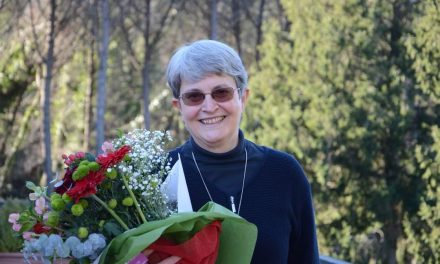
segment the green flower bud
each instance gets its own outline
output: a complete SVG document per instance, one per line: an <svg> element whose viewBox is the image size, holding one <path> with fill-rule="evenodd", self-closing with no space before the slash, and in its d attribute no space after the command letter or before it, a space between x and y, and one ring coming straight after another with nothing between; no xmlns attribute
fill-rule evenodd
<svg viewBox="0 0 440 264"><path fill-rule="evenodd" d="M73 205L71 209L72 214L75 216L79 216L83 214L84 210L83 206L82 205L78 203L78 204Z"/></svg>
<svg viewBox="0 0 440 264"><path fill-rule="evenodd" d="M99 170L100 169L100 165L96 162L91 162L87 165L90 170L95 172Z"/></svg>
<svg viewBox="0 0 440 264"><path fill-rule="evenodd" d="M106 177L113 180L114 179L117 177L117 170L115 169L111 169L111 170L109 173L108 170L105 174Z"/></svg>
<svg viewBox="0 0 440 264"><path fill-rule="evenodd" d="M85 177L89 172L89 168L88 166L80 165L82 166L78 166L78 167L74 173L72 175L72 179L75 181L77 181Z"/></svg>
<svg viewBox="0 0 440 264"><path fill-rule="evenodd" d="M132 160L132 159L128 154L124 156L124 161L128 162Z"/></svg>
<svg viewBox="0 0 440 264"><path fill-rule="evenodd" d="M108 206L112 209L113 209L117 206L117 202L116 199L112 199L108 201Z"/></svg>
<svg viewBox="0 0 440 264"><path fill-rule="evenodd" d="M107 181L104 181L101 185L101 186L103 189L107 189L107 190L112 188L112 185L111 181L105 180Z"/></svg>
<svg viewBox="0 0 440 264"><path fill-rule="evenodd" d="M85 199L80 199L79 202L81 204L84 209L88 207L89 204L87 200Z"/></svg>
<svg viewBox="0 0 440 264"><path fill-rule="evenodd" d="M99 226L101 229L104 225L105 224L105 220L100 220L99 225Z"/></svg>
<svg viewBox="0 0 440 264"><path fill-rule="evenodd" d="M71 202L72 200L73 199L69 196L67 195L69 194L65 193L62 195L62 198L66 204Z"/></svg>
<svg viewBox="0 0 440 264"><path fill-rule="evenodd" d="M128 207L133 205L134 202L132 198L131 197L127 197L123 199L122 203L123 205Z"/></svg>
<svg viewBox="0 0 440 264"><path fill-rule="evenodd" d="M88 229L85 227L80 227L78 230L78 237L81 239L87 238L88 236Z"/></svg>
<svg viewBox="0 0 440 264"><path fill-rule="evenodd" d="M88 166L89 163L91 163L87 160L82 160L79 164L79 166Z"/></svg>
<svg viewBox="0 0 440 264"><path fill-rule="evenodd" d="M60 199L61 197L61 195L55 192L51 194L50 199L51 201L56 199Z"/></svg>
<svg viewBox="0 0 440 264"><path fill-rule="evenodd" d="M50 212L49 211L48 217L46 221L46 225L51 226L49 227L54 227L58 225L59 221L59 217L60 218L58 213L54 211Z"/></svg>
<svg viewBox="0 0 440 264"><path fill-rule="evenodd" d="M64 200L61 198L57 198L59 199L55 199L51 200L51 205L52 209L56 211L60 211L64 210L66 204Z"/></svg>
<svg viewBox="0 0 440 264"><path fill-rule="evenodd" d="M89 258L87 257L81 259L81 264L90 264L91 262Z"/></svg>
<svg viewBox="0 0 440 264"><path fill-rule="evenodd" d="M33 217L30 213L29 211L24 211L20 213L18 221L20 223L29 221L32 217L33 219Z"/></svg>

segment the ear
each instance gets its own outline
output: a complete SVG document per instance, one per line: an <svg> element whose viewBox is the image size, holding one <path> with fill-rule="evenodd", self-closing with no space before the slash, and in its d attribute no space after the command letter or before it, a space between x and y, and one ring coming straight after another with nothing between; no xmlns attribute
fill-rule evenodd
<svg viewBox="0 0 440 264"><path fill-rule="evenodd" d="M175 98L172 99L172 104L174 108L178 110L179 112L181 111L181 107L180 100Z"/></svg>
<svg viewBox="0 0 440 264"><path fill-rule="evenodd" d="M247 87L243 92L242 96L241 97L242 105L244 109L245 104L246 105L249 95L250 91Z"/></svg>

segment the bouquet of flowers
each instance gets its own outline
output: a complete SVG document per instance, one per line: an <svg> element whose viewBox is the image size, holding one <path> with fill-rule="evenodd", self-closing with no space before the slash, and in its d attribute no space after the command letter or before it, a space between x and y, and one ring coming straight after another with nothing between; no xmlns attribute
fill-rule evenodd
<svg viewBox="0 0 440 264"><path fill-rule="evenodd" d="M219 205L209 203L198 212L186 213L177 213L177 205L168 201L167 196L161 190L161 185L171 169L165 146L171 139L169 132L139 130L122 135L110 142L105 142L102 147L103 153L96 156L90 153L79 152L63 156L65 167L64 176L53 183L54 192L48 195L48 187L41 187L29 182L25 185L32 191L28 197L35 203L24 212L10 214L9 219L13 229L24 238L23 254L26 261L39 259L44 263L50 263L60 258L69 258L78 263L98 262L103 263L156 263L170 256L176 256L178 263L214 263L224 255L225 263L231 263L228 257L232 251L238 263L250 262L256 238L256 227ZM231 235L240 230L247 240L231 247L229 241L234 239Z"/></svg>

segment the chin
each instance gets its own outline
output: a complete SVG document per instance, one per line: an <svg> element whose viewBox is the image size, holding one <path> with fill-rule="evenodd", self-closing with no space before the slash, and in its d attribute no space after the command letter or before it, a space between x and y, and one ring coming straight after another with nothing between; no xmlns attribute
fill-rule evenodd
<svg viewBox="0 0 440 264"><path fill-rule="evenodd" d="M211 144L216 144L214 143L220 142L226 139L226 137L225 136L217 135L206 135L201 137L204 141Z"/></svg>

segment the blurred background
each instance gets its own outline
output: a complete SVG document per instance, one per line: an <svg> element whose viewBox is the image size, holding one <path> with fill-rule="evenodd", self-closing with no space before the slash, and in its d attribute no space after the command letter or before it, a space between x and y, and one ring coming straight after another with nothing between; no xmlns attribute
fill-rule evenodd
<svg viewBox="0 0 440 264"><path fill-rule="evenodd" d="M302 163L312 185L316 213L320 253L355 263L440 263L440 47L440 4L435 0L115 0L0 0L0 246L0 251L18 251L21 242L12 237L6 215L27 206L25 200L29 192L25 187L26 180L45 184L64 171L61 155L81 151L96 153L104 140L113 138L120 131L127 132L135 128L171 131L174 138L172 147L183 143L188 135L176 112L171 107L171 93L166 85L164 74L168 60L175 49L184 44L202 38L216 39L228 43L239 52L249 72L251 94L242 124L246 136L252 141L292 153Z"/></svg>

